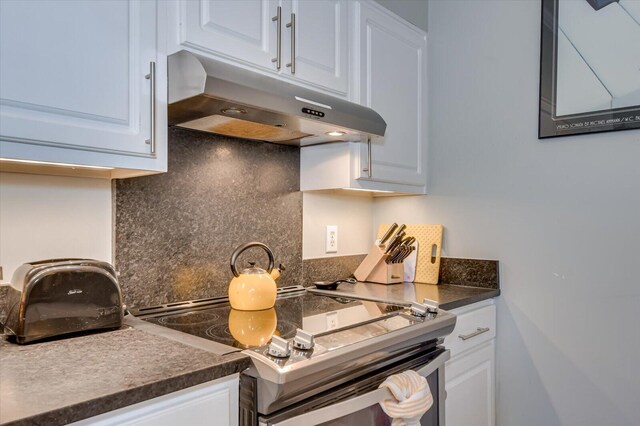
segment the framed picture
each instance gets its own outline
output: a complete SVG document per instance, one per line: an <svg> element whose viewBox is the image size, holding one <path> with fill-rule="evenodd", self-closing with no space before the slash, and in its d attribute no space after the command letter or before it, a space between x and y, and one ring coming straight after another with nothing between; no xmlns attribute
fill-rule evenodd
<svg viewBox="0 0 640 426"><path fill-rule="evenodd" d="M539 138L543 138L599 132L640 128L640 0L542 0L542 19L540 85Z"/></svg>

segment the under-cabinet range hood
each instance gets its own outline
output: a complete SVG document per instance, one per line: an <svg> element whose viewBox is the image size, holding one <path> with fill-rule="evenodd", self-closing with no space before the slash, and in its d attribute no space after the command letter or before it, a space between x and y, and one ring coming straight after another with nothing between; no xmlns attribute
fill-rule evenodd
<svg viewBox="0 0 640 426"><path fill-rule="evenodd" d="M366 141L369 137L385 135L386 124L382 117L372 109L221 62L185 51L180 51L168 57L168 84L169 88L168 123L172 125L229 136L289 145L303 146L342 141Z"/></svg>

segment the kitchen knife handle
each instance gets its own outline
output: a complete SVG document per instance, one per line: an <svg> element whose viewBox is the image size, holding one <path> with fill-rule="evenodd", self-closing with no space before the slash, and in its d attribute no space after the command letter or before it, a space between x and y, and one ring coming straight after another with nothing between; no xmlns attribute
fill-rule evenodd
<svg viewBox="0 0 640 426"><path fill-rule="evenodd" d="M398 226L397 223L393 223L386 232L380 240L380 244L384 244L392 235Z"/></svg>
<svg viewBox="0 0 640 426"><path fill-rule="evenodd" d="M156 156L156 71L155 62L151 60L150 65L150 70L149 74L145 75L145 79L150 80L150 138L145 141L146 143L150 145L150 152L152 156Z"/></svg>
<svg viewBox="0 0 640 426"><path fill-rule="evenodd" d="M386 247L385 254L390 254L393 248L395 243L398 238L398 234L395 234L391 239L387 245Z"/></svg>
<svg viewBox="0 0 640 426"><path fill-rule="evenodd" d="M389 244L386 252L384 253L387 254L393 252L393 251L400 243L405 234L404 231L399 231L401 232L397 232Z"/></svg>
<svg viewBox="0 0 640 426"><path fill-rule="evenodd" d="M404 240L403 240L401 244L405 246L410 246L416 241L415 237L408 237Z"/></svg>
<svg viewBox="0 0 640 426"><path fill-rule="evenodd" d="M285 65L291 69L291 74L295 74L295 64L296 42L296 20L295 13L291 13L291 22L285 25L287 28L291 28L291 62Z"/></svg>
<svg viewBox="0 0 640 426"><path fill-rule="evenodd" d="M282 19L281 15L282 11L282 7L278 5L277 9L276 16L272 17L272 21L275 21L277 26L276 35L276 58L273 58L271 62L276 63L276 69L279 70L281 69L281 54L282 34L281 27Z"/></svg>

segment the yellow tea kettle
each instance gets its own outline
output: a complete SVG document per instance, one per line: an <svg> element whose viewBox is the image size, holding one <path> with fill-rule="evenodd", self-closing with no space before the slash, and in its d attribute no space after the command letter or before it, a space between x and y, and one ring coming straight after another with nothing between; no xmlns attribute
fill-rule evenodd
<svg viewBox="0 0 640 426"><path fill-rule="evenodd" d="M272 251L265 244L258 242L251 242L236 248L231 257L230 264L234 277L230 282L229 291L229 301L233 309L245 311L254 311L268 309L273 307L275 303L277 292L277 287L274 278L270 275L273 270L274 264L274 257ZM259 247L265 250L269 259L269 265L267 271L255 266L255 262L250 262L250 267L244 270L239 273L236 266L237 258L246 250L253 247Z"/></svg>

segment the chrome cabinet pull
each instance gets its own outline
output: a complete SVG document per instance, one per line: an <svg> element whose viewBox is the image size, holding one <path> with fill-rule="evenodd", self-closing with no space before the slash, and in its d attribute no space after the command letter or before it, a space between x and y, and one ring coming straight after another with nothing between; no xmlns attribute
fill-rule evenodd
<svg viewBox="0 0 640 426"><path fill-rule="evenodd" d="M150 65L150 70L149 74L145 75L145 79L150 80L150 139L147 139L145 142L150 145L151 155L156 156L156 73L155 62L151 60Z"/></svg>
<svg viewBox="0 0 640 426"><path fill-rule="evenodd" d="M462 340L465 341L479 335L489 331L491 329L487 327L478 327L475 332L470 333L465 335L461 335L457 336Z"/></svg>
<svg viewBox="0 0 640 426"><path fill-rule="evenodd" d="M368 179L372 177L372 146L371 137L367 137L367 167L362 169L364 170L362 171L367 172Z"/></svg>
<svg viewBox="0 0 640 426"><path fill-rule="evenodd" d="M285 25L287 28L291 28L291 62L285 65L290 68L292 74L295 74L295 63L296 41L296 22L295 13L291 13L291 22Z"/></svg>
<svg viewBox="0 0 640 426"><path fill-rule="evenodd" d="M277 70L281 70L281 45L282 41L281 26L282 18L281 20L282 7L278 5L276 16L272 17L272 21L276 22L277 29L276 48L277 52L276 53L276 58L272 58L272 63L276 63Z"/></svg>

